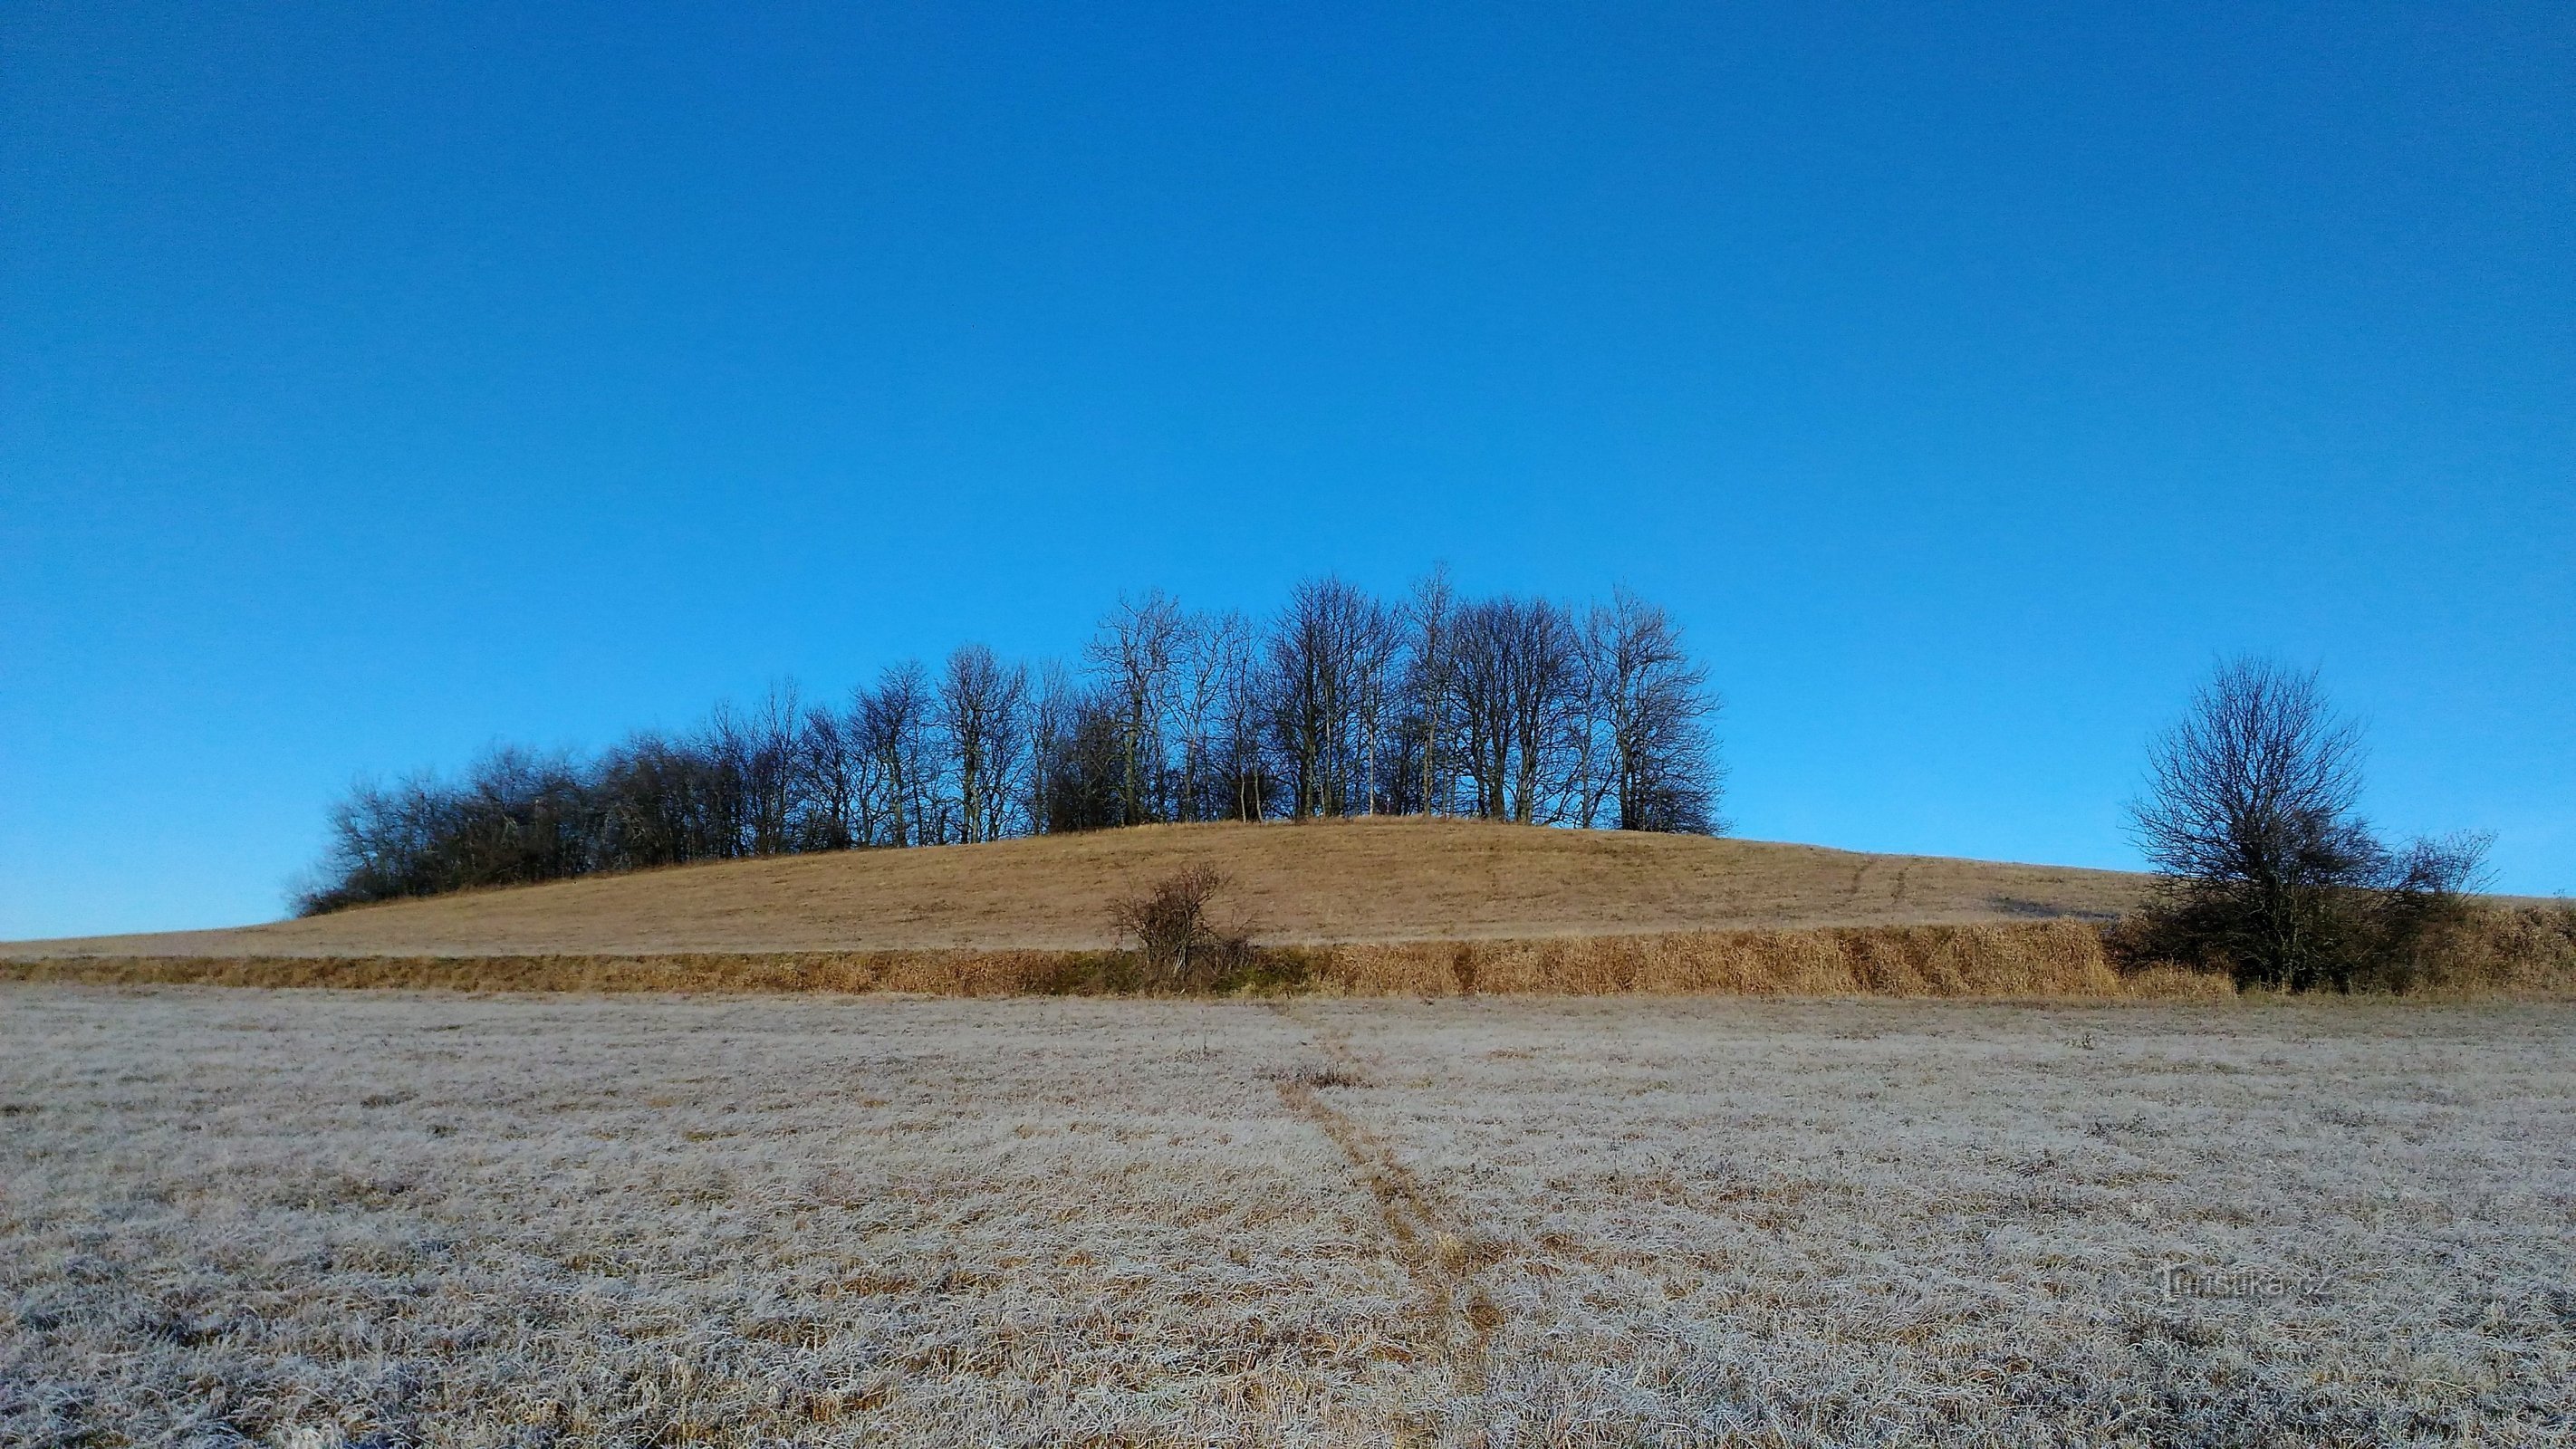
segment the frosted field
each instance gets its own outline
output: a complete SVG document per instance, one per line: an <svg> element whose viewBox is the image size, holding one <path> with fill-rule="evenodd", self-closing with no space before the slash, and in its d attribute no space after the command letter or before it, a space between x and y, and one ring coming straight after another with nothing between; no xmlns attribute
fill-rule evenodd
<svg viewBox="0 0 2576 1449"><path fill-rule="evenodd" d="M2088 1008L1695 1000L1204 1003L1045 1000L550 998L0 986L0 1444L1646 1444L2576 1442L2576 1008L2356 1005Z"/></svg>

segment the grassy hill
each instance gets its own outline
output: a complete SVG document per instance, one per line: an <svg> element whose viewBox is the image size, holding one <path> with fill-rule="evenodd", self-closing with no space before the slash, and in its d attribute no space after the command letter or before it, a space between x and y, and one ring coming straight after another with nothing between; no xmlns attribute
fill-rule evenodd
<svg viewBox="0 0 2576 1449"><path fill-rule="evenodd" d="M249 928L0 944L0 960L78 957L319 957L1090 949L1110 945L1107 902L1185 863L1211 863L1237 883L1223 904L1270 944L1462 941L1845 926L1953 925L2115 915L2135 902L2144 878L2117 872L1841 851L1791 844L1410 819L1161 826L975 845L730 862L410 901Z"/></svg>

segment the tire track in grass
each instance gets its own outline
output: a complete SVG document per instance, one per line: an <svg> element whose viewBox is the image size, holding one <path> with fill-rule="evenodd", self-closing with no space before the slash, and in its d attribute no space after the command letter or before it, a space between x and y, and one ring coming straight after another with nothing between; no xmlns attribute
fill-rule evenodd
<svg viewBox="0 0 2576 1449"><path fill-rule="evenodd" d="M1422 1303L1414 1316L1425 1345L1421 1359L1447 1369L1465 1395L1481 1395L1486 1385L1491 1341L1509 1317L1473 1280L1474 1274L1502 1258L1493 1245L1463 1231L1466 1216L1400 1160L1381 1134L1325 1098L1325 1092L1365 1084L1365 1077L1342 1029L1307 1020L1290 1005L1274 1004L1273 1009L1309 1031L1311 1044L1326 1058L1326 1065L1289 1072L1274 1083L1282 1103L1313 1124L1339 1149L1375 1202L1394 1253Z"/></svg>

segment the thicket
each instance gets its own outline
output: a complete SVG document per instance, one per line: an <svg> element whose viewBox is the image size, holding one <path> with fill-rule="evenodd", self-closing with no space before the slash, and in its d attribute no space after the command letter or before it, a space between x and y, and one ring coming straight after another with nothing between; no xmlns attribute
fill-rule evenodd
<svg viewBox="0 0 2576 1449"><path fill-rule="evenodd" d="M720 704L691 732L639 732L593 758L504 745L452 780L429 774L355 785L330 811L328 852L296 904L305 915L390 899L708 860L961 842L1155 822L1430 813L1540 824L1719 834L1724 777L1710 729L1721 703L1666 610L1623 591L1588 606L1512 597L1460 599L1439 570L1392 603L1331 577L1303 582L1270 619L1190 611L1159 590L1120 598L1074 662L1015 663L968 643L934 669L906 660L841 699L809 701L784 684L746 711Z"/></svg>

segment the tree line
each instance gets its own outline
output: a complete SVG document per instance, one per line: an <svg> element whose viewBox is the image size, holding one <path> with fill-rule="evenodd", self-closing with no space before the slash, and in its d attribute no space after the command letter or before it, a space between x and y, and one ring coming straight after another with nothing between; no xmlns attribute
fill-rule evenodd
<svg viewBox="0 0 2576 1449"><path fill-rule="evenodd" d="M1587 605L1509 596L1462 598L1438 568L1393 602L1331 576L1300 582L1270 618L1190 610L1159 589L1120 597L1075 659L1022 664L967 643L936 666L901 661L839 700L810 700L783 684L746 710L721 703L689 732L638 732L593 757L499 746L452 780L429 774L355 785L330 811L328 853L295 904L306 915L390 899L708 860L971 842L1157 822L1419 815L1649 831L1721 833L1724 775L1711 730L1721 702L1667 610L1621 589Z"/></svg>

